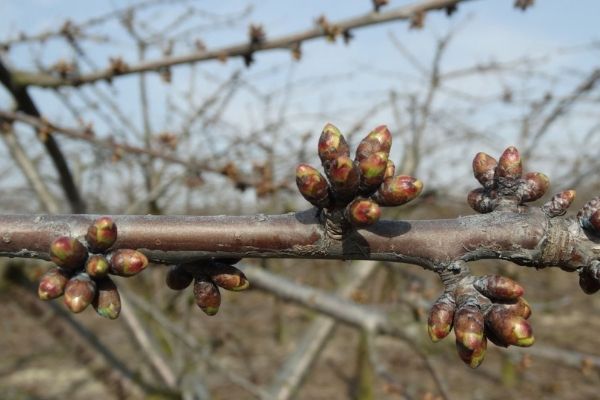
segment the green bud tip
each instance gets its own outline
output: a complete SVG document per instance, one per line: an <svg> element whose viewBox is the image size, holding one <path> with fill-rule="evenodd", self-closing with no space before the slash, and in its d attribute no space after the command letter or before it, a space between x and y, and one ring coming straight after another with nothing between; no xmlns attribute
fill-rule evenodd
<svg viewBox="0 0 600 400"><path fill-rule="evenodd" d="M521 177L522 171L522 163L520 154L516 147L510 145L503 153L498 163L497 172L497 176L512 179L517 179Z"/></svg>
<svg viewBox="0 0 600 400"><path fill-rule="evenodd" d="M148 259L144 254L138 251L130 249L120 249L113 253L110 259L110 273L116 275L128 277L136 274L145 269L148 265Z"/></svg>
<svg viewBox="0 0 600 400"><path fill-rule="evenodd" d="M117 226L110 217L102 217L95 220L88 229L86 236L86 240L89 246L92 251L101 252L110 248L115 242L117 238Z"/></svg>
<svg viewBox="0 0 600 400"><path fill-rule="evenodd" d="M318 146L318 153L322 163L325 163L331 161L340 156L349 155L349 149L345 139L337 127L329 123L324 128L319 139Z"/></svg>
<svg viewBox="0 0 600 400"><path fill-rule="evenodd" d="M88 258L85 267L86 272L92 277L97 278L105 277L109 272L110 267L108 262L104 256L98 255L93 255Z"/></svg>
<svg viewBox="0 0 600 400"><path fill-rule="evenodd" d="M346 215L351 224L357 227L363 227L371 225L378 221L381 215L381 210L379 206L371 200L363 199L356 199L348 205Z"/></svg>
<svg viewBox="0 0 600 400"><path fill-rule="evenodd" d="M50 250L50 257L53 262L60 267L70 270L74 270L83 266L88 254L86 248L76 239L64 236L56 239L51 243Z"/></svg>
<svg viewBox="0 0 600 400"><path fill-rule="evenodd" d="M496 167L498 163L497 163L496 159L485 153L480 152L476 154L473 160L472 166L474 175L477 180L485 187L489 186L493 181Z"/></svg>

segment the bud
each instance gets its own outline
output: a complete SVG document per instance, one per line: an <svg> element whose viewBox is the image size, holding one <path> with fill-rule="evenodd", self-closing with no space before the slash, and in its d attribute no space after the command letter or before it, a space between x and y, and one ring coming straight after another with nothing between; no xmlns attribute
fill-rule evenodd
<svg viewBox="0 0 600 400"><path fill-rule="evenodd" d="M373 197L373 198L380 206L398 206L409 202L419 196L423 188L423 183L419 180L410 176L402 175L384 179L383 183Z"/></svg>
<svg viewBox="0 0 600 400"><path fill-rule="evenodd" d="M599 215L594 216L600 208L600 197L596 197L586 203L577 215L577 216L582 227L595 233L600 233L600 229L595 228L600 226L596 224L598 224ZM592 217L593 217L596 222L592 223Z"/></svg>
<svg viewBox="0 0 600 400"><path fill-rule="evenodd" d="M497 177L501 178L505 178L513 180L520 179L522 172L522 163L520 155L518 150L514 146L510 146L504 151L499 160L496 172Z"/></svg>
<svg viewBox="0 0 600 400"><path fill-rule="evenodd" d="M94 278L100 278L104 277L108 274L110 267L108 262L104 256L100 255L93 255L88 258L85 267L85 269L88 275Z"/></svg>
<svg viewBox="0 0 600 400"><path fill-rule="evenodd" d="M456 312L454 318L454 330L456 338L456 345L459 356L463 361L472 368L476 368L480 365L484 358L487 346L487 341L484 334L484 318L478 308L466 305L459 308Z"/></svg>
<svg viewBox="0 0 600 400"><path fill-rule="evenodd" d="M351 200L357 193L360 180L360 170L357 164L352 161L348 156L340 156L332 161L328 171L328 176L337 200Z"/></svg>
<svg viewBox="0 0 600 400"><path fill-rule="evenodd" d="M589 223L593 229L597 234L600 234L600 210L597 210L591 215L589 219Z"/></svg>
<svg viewBox="0 0 600 400"><path fill-rule="evenodd" d="M193 280L193 276L187 271L183 265L174 265L170 266L166 276L166 283L169 288L173 290L182 290L186 288L190 285Z"/></svg>
<svg viewBox="0 0 600 400"><path fill-rule="evenodd" d="M493 186L496 167L497 167L498 163L496 159L487 154L483 152L478 152L475 157L472 164L474 176L481 184L485 188L490 188Z"/></svg>
<svg viewBox="0 0 600 400"><path fill-rule="evenodd" d="M305 164L300 164L296 169L296 183L300 192L305 199L315 206L320 208L327 207L330 203L328 184L325 178L316 169L309 165Z"/></svg>
<svg viewBox="0 0 600 400"><path fill-rule="evenodd" d="M148 265L148 259L144 254L138 251L130 249L121 249L112 253L110 260L110 273L115 275L127 277L135 275L145 269Z"/></svg>
<svg viewBox="0 0 600 400"><path fill-rule="evenodd" d="M206 269L207 273L215 284L227 290L234 291L241 291L247 289L250 285L244 273L238 269L230 265L215 262Z"/></svg>
<svg viewBox="0 0 600 400"><path fill-rule="evenodd" d="M437 299L431 308L428 319L428 333L430 338L434 343L439 341L448 335L452 328L455 307L455 303L452 297L448 294L445 293Z"/></svg>
<svg viewBox="0 0 600 400"><path fill-rule="evenodd" d="M53 241L50 247L50 256L52 261L57 265L68 270L75 270L83 266L88 255L87 249L76 239L64 236L58 238Z"/></svg>
<svg viewBox="0 0 600 400"><path fill-rule="evenodd" d="M344 137L341 133L338 128L333 125L328 123L324 128L319 139L318 146L318 154L323 165L341 156L350 156L348 145Z"/></svg>
<svg viewBox="0 0 600 400"><path fill-rule="evenodd" d="M519 193L521 196L521 202L531 202L536 200L540 198L545 194L549 187L550 182L548 178L545 174L537 172L530 172L525 175L519 187Z"/></svg>
<svg viewBox="0 0 600 400"><path fill-rule="evenodd" d="M91 251L98 253L103 252L110 248L115 242L117 238L117 226L110 217L102 217L95 220L89 227L85 238Z"/></svg>
<svg viewBox="0 0 600 400"><path fill-rule="evenodd" d="M473 190L469 192L467 199L468 203L471 207L471 208L480 213L488 213L493 211L497 205L497 200L496 193L493 191L488 193L485 189L479 188Z"/></svg>
<svg viewBox="0 0 600 400"><path fill-rule="evenodd" d="M524 289L515 281L509 278L497 275L486 275L478 278L474 283L474 287L485 296L491 299L500 300L515 300L524 294Z"/></svg>
<svg viewBox="0 0 600 400"><path fill-rule="evenodd" d="M506 308L511 314L519 316L524 319L528 319L531 315L532 311L530 306L528 302L523 298L519 297L515 303L507 304L498 304L495 306Z"/></svg>
<svg viewBox="0 0 600 400"><path fill-rule="evenodd" d="M355 227L365 227L373 224L377 222L381 215L381 210L378 204L374 203L373 201L361 198L357 198L346 207L345 214L347 220Z"/></svg>
<svg viewBox="0 0 600 400"><path fill-rule="evenodd" d="M388 158L386 153L382 152L377 152L363 159L358 163L361 171L361 190L367 192L376 189L383 181L383 180L387 166L387 162Z"/></svg>
<svg viewBox="0 0 600 400"><path fill-rule="evenodd" d="M387 157L391 148L392 140L391 134L385 125L377 127L366 136L358 145L355 158L359 162L367 158L376 153L381 152L385 153L387 160Z"/></svg>
<svg viewBox="0 0 600 400"><path fill-rule="evenodd" d="M97 281L97 293L92 303L93 306L98 315L110 319L115 319L119 316L121 308L121 299L117 288L114 282L109 277L105 277Z"/></svg>
<svg viewBox="0 0 600 400"><path fill-rule="evenodd" d="M94 299L96 291L96 285L94 281L92 281L88 275L84 273L80 273L69 280L66 285L64 293L64 304L74 313L78 313L84 310Z"/></svg>
<svg viewBox="0 0 600 400"><path fill-rule="evenodd" d="M67 272L58 267L54 267L43 274L40 280L38 288L38 297L42 300L50 300L61 296L64 292L65 287L69 279Z"/></svg>
<svg viewBox="0 0 600 400"><path fill-rule="evenodd" d="M218 288L207 276L196 276L194 283L194 294L197 304L203 312L210 316L215 315L219 310L221 299L220 293Z"/></svg>
<svg viewBox="0 0 600 400"><path fill-rule="evenodd" d="M568 190L559 193L553 196L550 201L549 201L542 206L542 210L551 218L557 216L564 215L574 199L576 194L575 190Z"/></svg>
<svg viewBox="0 0 600 400"><path fill-rule="evenodd" d="M530 347L535 341L530 324L523 318L517 315L512 314L507 310L493 305L486 315L486 325L494 336L503 343L522 347Z"/></svg>
<svg viewBox="0 0 600 400"><path fill-rule="evenodd" d="M587 294L594 294L600 290L600 263L595 263L590 266L586 266L580 270L579 275L579 284L583 291Z"/></svg>
<svg viewBox="0 0 600 400"><path fill-rule="evenodd" d="M392 177L395 175L395 165L392 160L388 159L386 168L384 176L384 180Z"/></svg>

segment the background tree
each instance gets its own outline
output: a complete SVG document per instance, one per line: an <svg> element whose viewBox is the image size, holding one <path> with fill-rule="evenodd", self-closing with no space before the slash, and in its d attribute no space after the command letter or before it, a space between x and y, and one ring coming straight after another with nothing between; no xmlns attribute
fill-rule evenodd
<svg viewBox="0 0 600 400"><path fill-rule="evenodd" d="M586 37L563 46L548 46L522 56L465 59L452 47L479 40L469 31L478 21L467 12L485 13L490 5L456 1L426 1L408 5L358 2L347 9L320 4L310 11L310 18L293 17L284 26L246 5L214 12L188 1L145 1L85 19L65 19L41 32L11 33L2 40L2 138L5 144L1 175L3 213L193 214L194 215L276 213L305 208L293 185L296 163L317 161L313 152L319 131L327 120L340 126L352 148L373 127L387 122L396 142L391 154L399 173L417 176L427 184L419 200L383 213L393 219L449 217L467 213L465 194L474 181L468 179L471 156L481 149L498 156L509 144L518 144L529 168L542 170L552 177L550 195L575 186L578 190L574 210L598 193L597 128L597 44ZM451 345L429 346L424 329L427 309L440 292L440 284L422 271L397 264L378 264L246 259L241 266L256 290L243 294L224 294L223 309L213 320L196 313L191 291L171 292L164 287L164 268L153 268L134 280L117 282L123 300L122 317L111 323L97 320L89 311L73 319L60 304L34 301L19 270L32 279L47 269L47 265L7 263L2 308L6 324L6 374L2 384L13 394L50 392L77 398L107 392L120 397L148 394L187 397L288 398L297 391L299 398L403 398L464 397L517 395L593 397L600 361L594 356L597 296L587 298L576 290L576 280L560 271L532 272L503 261L486 261L472 267L476 273L498 272L524 282L535 312L532 317L538 345L523 352L512 349L493 353L479 370L445 367L459 365ZM372 308L357 307L355 303L366 303L401 316L402 334L374 337L372 329L355 321L370 321L384 334L387 322ZM64 366L62 387L51 364L84 362L95 379ZM503 5L510 18L545 18L550 2L522 15ZM563 9L565 20L583 18L585 7ZM22 376L33 371L41 372L34 385ZM105 385L88 384L72 389L78 378ZM560 368L560 375L544 361L549 359ZM55 339L38 333L42 325ZM73 226L88 226L85 218ZM521 9L532 2L518 2Z"/></svg>

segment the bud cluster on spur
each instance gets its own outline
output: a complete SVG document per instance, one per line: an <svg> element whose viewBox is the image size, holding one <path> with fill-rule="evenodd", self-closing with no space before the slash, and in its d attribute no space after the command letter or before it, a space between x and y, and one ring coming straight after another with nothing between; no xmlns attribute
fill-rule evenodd
<svg viewBox="0 0 600 400"><path fill-rule="evenodd" d="M85 237L81 239L64 236L56 238L51 244L49 253L52 261L56 266L45 273L41 278L38 288L38 297L43 300L51 300L64 295L64 304L74 313L79 313L91 304L99 315L111 319L116 319L119 315L121 308L121 301L117 287L109 275L128 277L135 275L145 269L149 263L147 257L137 250L127 249L109 250L117 240L117 226L110 217L102 217L95 220L89 227Z"/></svg>
<svg viewBox="0 0 600 400"><path fill-rule="evenodd" d="M380 206L389 207L402 205L414 199L422 192L423 184L418 179L404 175L395 175L395 165L389 158L392 141L392 135L386 126L379 126L369 133L359 144L354 158L350 158L350 149L343 135L333 124L327 124L322 131L318 145L318 154L321 161L325 176L315 168L307 164L299 164L296 170L296 182L299 190L303 197L316 207L330 214L339 212L343 223L357 228L369 226L377 222L381 214Z"/></svg>

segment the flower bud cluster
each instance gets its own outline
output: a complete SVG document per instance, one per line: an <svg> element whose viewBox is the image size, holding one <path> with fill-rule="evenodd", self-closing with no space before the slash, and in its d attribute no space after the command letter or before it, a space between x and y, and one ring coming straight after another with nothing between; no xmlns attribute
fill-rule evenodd
<svg viewBox="0 0 600 400"><path fill-rule="evenodd" d="M110 250L117 239L117 226L110 217L102 217L95 220L89 227L84 240L65 236L55 239L50 246L50 259L57 265L42 276L38 288L38 297L43 300L51 300L64 295L64 302L71 312L77 313L81 312L91 304L99 315L111 319L116 319L119 315L121 307L120 295L116 286L109 275L114 275L127 277L135 275L145 269L148 265L148 260L144 254L136 250L126 249Z"/></svg>
<svg viewBox="0 0 600 400"><path fill-rule="evenodd" d="M218 287L232 291L241 291L249 288L249 283L244 273L234 266L240 259L213 258L196 262L171 266L166 276L166 283L168 287L174 290L184 290L193 283L193 292L196 303L203 312L210 316L214 315L218 312L221 302L221 295Z"/></svg>
<svg viewBox="0 0 600 400"><path fill-rule="evenodd" d="M423 186L422 182L412 177L403 175L395 176L395 167L389 156L392 143L392 135L386 126L379 126L369 133L358 145L354 159L350 158L350 149L344 137L337 127L328 123L323 130L318 143L318 152L325 174L321 174L316 168L306 164L300 164L296 170L296 182L302 196L319 209L336 210L344 210L345 220L355 227L365 227L373 224L379 220L381 213L380 207L392 207L404 204L414 199L421 193Z"/></svg>

